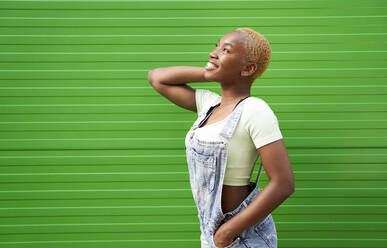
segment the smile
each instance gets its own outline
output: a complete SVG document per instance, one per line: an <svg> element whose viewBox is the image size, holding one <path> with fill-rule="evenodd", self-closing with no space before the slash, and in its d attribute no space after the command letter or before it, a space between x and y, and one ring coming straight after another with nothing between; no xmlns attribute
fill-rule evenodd
<svg viewBox="0 0 387 248"><path fill-rule="evenodd" d="M215 64L211 62L208 62L206 66L205 67L206 70L214 70L218 68L219 67Z"/></svg>

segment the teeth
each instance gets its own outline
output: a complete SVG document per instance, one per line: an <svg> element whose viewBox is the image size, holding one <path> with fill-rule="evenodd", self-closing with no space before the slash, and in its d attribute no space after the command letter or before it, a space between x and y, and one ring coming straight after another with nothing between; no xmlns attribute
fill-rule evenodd
<svg viewBox="0 0 387 248"><path fill-rule="evenodd" d="M209 62L208 62L205 68L209 70L213 70L217 68L216 67L213 63Z"/></svg>

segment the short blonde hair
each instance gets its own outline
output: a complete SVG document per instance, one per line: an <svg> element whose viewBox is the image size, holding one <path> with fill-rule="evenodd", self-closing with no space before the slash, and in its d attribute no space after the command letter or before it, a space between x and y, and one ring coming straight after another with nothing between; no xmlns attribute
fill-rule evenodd
<svg viewBox="0 0 387 248"><path fill-rule="evenodd" d="M257 69L251 77L253 81L257 78L262 76L262 75L268 66L270 62L271 56L271 49L270 45L268 41L264 36L257 32L249 28L239 28L235 31L241 31L247 35L246 50L246 57L248 61L257 63Z"/></svg>

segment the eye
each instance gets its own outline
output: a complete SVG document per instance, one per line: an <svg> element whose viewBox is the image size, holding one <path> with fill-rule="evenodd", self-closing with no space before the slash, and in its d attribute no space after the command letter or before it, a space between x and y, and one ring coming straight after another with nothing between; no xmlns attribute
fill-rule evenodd
<svg viewBox="0 0 387 248"><path fill-rule="evenodd" d="M223 50L224 52L228 52L230 51L226 48L224 48Z"/></svg>

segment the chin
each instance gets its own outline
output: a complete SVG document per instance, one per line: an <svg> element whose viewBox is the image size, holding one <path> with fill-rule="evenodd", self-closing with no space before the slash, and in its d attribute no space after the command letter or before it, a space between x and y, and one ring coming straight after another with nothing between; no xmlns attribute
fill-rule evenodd
<svg viewBox="0 0 387 248"><path fill-rule="evenodd" d="M235 81L231 79L234 78L232 75L230 75L222 73L217 73L217 71L215 70L213 71L205 71L204 76L208 81L217 82L221 83L222 84L231 84Z"/></svg>
<svg viewBox="0 0 387 248"><path fill-rule="evenodd" d="M204 76L207 80L216 81L220 81L219 76L216 72L218 70L209 70L211 71L205 70Z"/></svg>

